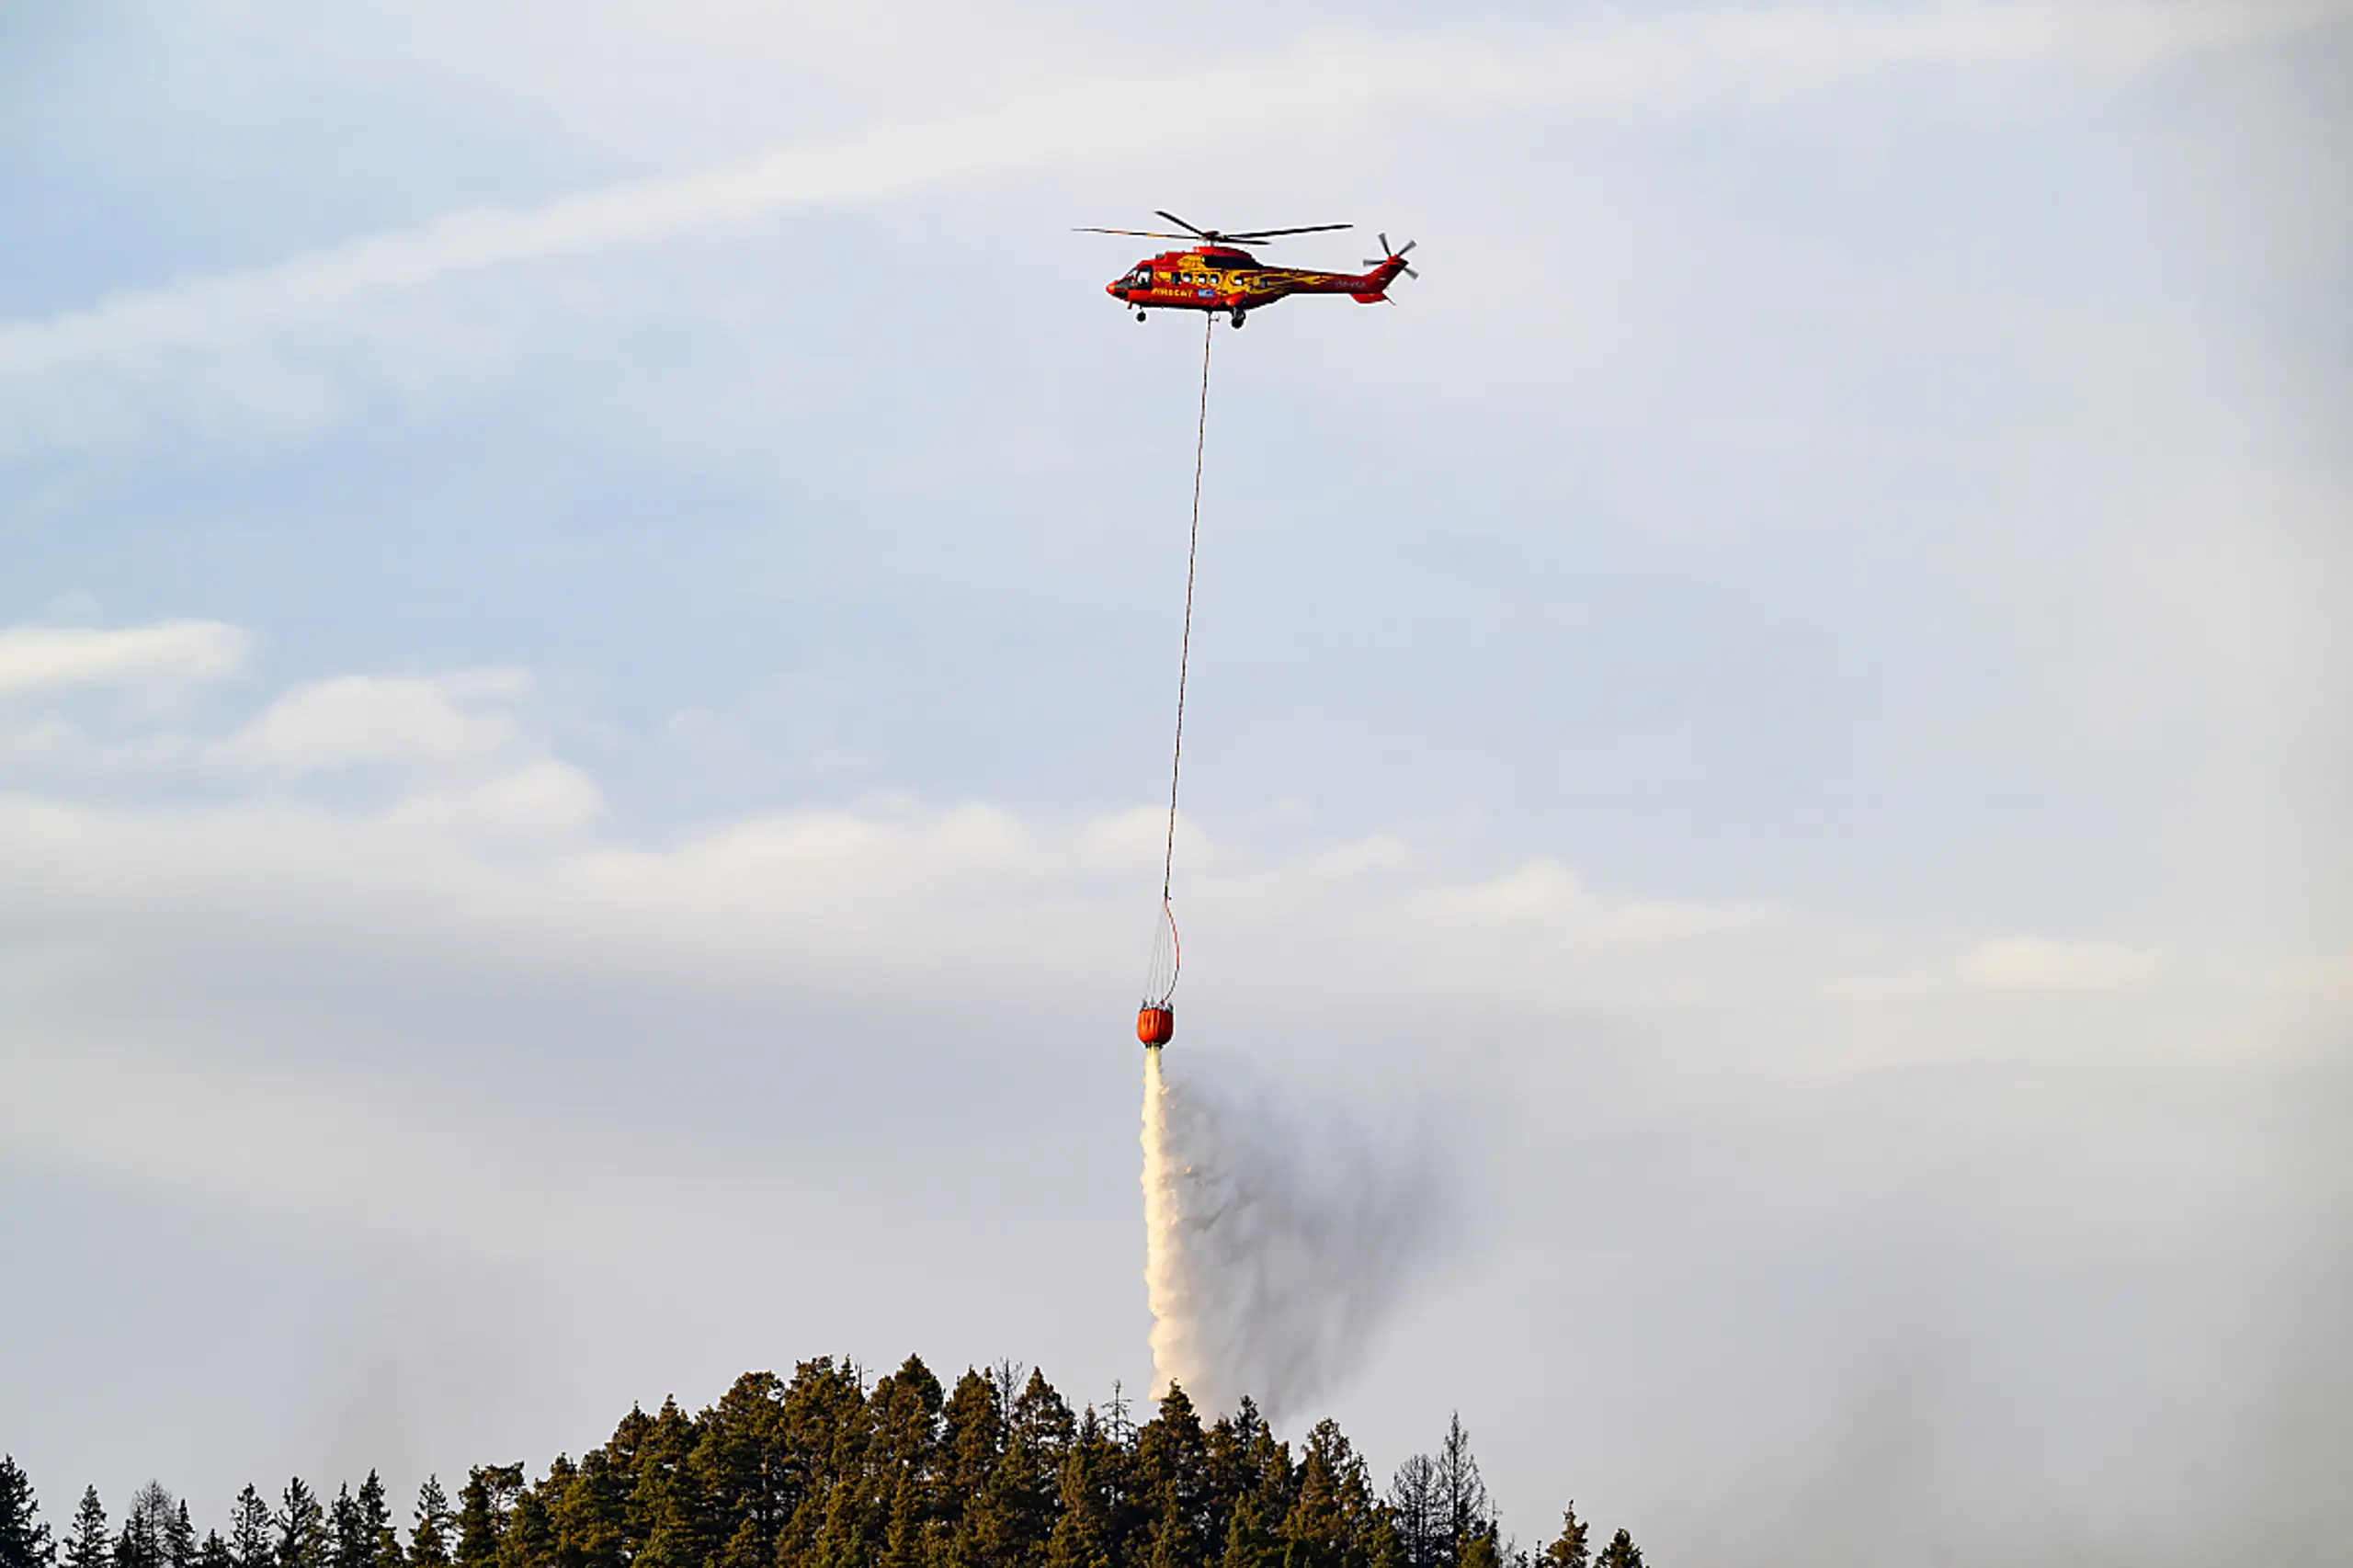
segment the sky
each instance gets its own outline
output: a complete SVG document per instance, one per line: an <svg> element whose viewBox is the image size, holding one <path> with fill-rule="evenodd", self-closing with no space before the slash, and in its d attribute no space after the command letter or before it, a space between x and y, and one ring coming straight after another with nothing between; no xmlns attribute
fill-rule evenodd
<svg viewBox="0 0 2353 1568"><path fill-rule="evenodd" d="M49 1517L157 1476L215 1525L242 1484L424 1475L593 1447L632 1402L708 1403L737 1372L815 1358L1037 1362L1076 1403L1148 1381L1132 1006L1154 926L1201 345L1189 319L1130 320L1100 290L1153 246L1074 226L1357 224L1267 253L1317 267L1419 241L1392 307L1294 299L1215 332L1176 893L1188 961L1170 1077L1245 1085L1441 1172L1449 1232L1325 1400L1382 1476L1461 1414L1511 1531L1540 1540L1568 1499L1668 1563L2318 1562L2353 1523L2353 721L2352 7L2334 3L1192 6L252 4L0 7L0 1408Z"/></svg>

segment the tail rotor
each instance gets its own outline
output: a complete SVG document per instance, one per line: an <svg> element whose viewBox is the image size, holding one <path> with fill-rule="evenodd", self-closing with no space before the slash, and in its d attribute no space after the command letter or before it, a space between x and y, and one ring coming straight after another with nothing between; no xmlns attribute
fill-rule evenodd
<svg viewBox="0 0 2353 1568"><path fill-rule="evenodd" d="M1416 268L1404 263L1403 258L1416 247L1417 241L1409 240L1401 247L1392 247L1385 233L1378 233L1377 239L1383 252L1381 256L1364 259L1363 266L1374 267L1396 261L1405 276L1416 278L1420 276Z"/></svg>

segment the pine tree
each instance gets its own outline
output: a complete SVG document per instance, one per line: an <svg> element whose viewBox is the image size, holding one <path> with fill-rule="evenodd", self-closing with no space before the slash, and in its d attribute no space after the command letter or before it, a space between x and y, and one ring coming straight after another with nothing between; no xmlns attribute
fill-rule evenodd
<svg viewBox="0 0 2353 1568"><path fill-rule="evenodd" d="M1406 1568L1437 1568L1443 1551L1450 1548L1450 1523L1446 1522L1438 1494L1436 1465L1428 1456L1415 1453L1402 1463L1393 1477L1387 1499Z"/></svg>
<svg viewBox="0 0 2353 1568"><path fill-rule="evenodd" d="M497 1561L498 1544L507 1527L515 1500L524 1486L522 1464L472 1467L467 1484L461 1491L457 1520L458 1535L454 1559L460 1568L488 1568Z"/></svg>
<svg viewBox="0 0 2353 1568"><path fill-rule="evenodd" d="M199 1548L191 1518L186 1502L181 1500L165 1524L164 1530L164 1559L170 1568L196 1568Z"/></svg>
<svg viewBox="0 0 2353 1568"><path fill-rule="evenodd" d="M109 1568L111 1555L108 1539L107 1516L95 1487L86 1487L62 1553L65 1568Z"/></svg>
<svg viewBox="0 0 2353 1568"><path fill-rule="evenodd" d="M231 1530L227 1546L233 1568L275 1568L276 1553L272 1537L273 1524L272 1514L254 1485L248 1483L240 1493L231 1513Z"/></svg>
<svg viewBox="0 0 2353 1568"><path fill-rule="evenodd" d="M1257 1529L1266 1533L1279 1548L1281 1528L1296 1503L1299 1492L1299 1478L1293 1466L1289 1445L1278 1440L1247 1399L1243 1400L1234 1418L1235 1441L1242 1446L1236 1461L1238 1473L1233 1508L1238 1509L1246 1503L1256 1516Z"/></svg>
<svg viewBox="0 0 2353 1568"><path fill-rule="evenodd" d="M1361 1568L1380 1506L1372 1497L1363 1464L1335 1421L1325 1418L1310 1430L1298 1472L1296 1499L1282 1528L1288 1568Z"/></svg>
<svg viewBox="0 0 2353 1568"><path fill-rule="evenodd" d="M1434 1462L1434 1483L1445 1544L1443 1561L1449 1565L1464 1565L1464 1554L1473 1540L1491 1529L1495 1521L1492 1505L1458 1411L1450 1418L1448 1432Z"/></svg>
<svg viewBox="0 0 2353 1568"><path fill-rule="evenodd" d="M1247 1494L1238 1499L1230 1511L1218 1568L1275 1568L1279 1562L1278 1544L1272 1531L1267 1528L1255 1499Z"/></svg>
<svg viewBox="0 0 2353 1568"><path fill-rule="evenodd" d="M857 1502L873 1528L886 1533L898 1474L920 1477L929 1461L940 1397L938 1383L918 1358L909 1357L897 1372L880 1379L870 1399L855 1369L824 1357L799 1363L779 1400L772 1431L775 1508L781 1517L774 1549L776 1568L807 1568L815 1562L819 1541L851 1458L858 1460ZM673 1441L667 1407L662 1418L638 1417L629 1437L640 1483L629 1506L633 1528L653 1529L654 1520L667 1520L663 1550L671 1552L692 1541L693 1497L676 1489L655 1467ZM918 1487L911 1546L921 1568L924 1499Z"/></svg>
<svg viewBox="0 0 2353 1568"><path fill-rule="evenodd" d="M290 1479L282 1495L280 1507L274 1518L276 1568L330 1568L331 1541L324 1513L313 1490L299 1476Z"/></svg>
<svg viewBox="0 0 2353 1568"><path fill-rule="evenodd" d="M1057 1517L1048 1540L1047 1568L1111 1568L1116 1542L1116 1512L1120 1497L1119 1471L1121 1455L1090 1404L1080 1416L1056 1483Z"/></svg>
<svg viewBox="0 0 2353 1568"><path fill-rule="evenodd" d="M812 1557L815 1568L865 1568L873 1560L865 1511L857 1487L846 1482L833 1486L824 1519L816 1540Z"/></svg>
<svg viewBox="0 0 2353 1568"><path fill-rule="evenodd" d="M1615 1534L1596 1562L1596 1568L1643 1568L1643 1555L1631 1540L1629 1531L1621 1528Z"/></svg>
<svg viewBox="0 0 2353 1568"><path fill-rule="evenodd" d="M790 1478L782 1460L784 1385L772 1372L744 1373L716 1404L699 1418L699 1436L688 1460L713 1510L710 1533L722 1544L718 1568L769 1568L777 1539L798 1499L788 1495Z"/></svg>
<svg viewBox="0 0 2353 1568"><path fill-rule="evenodd" d="M173 1495L157 1482L151 1479L135 1493L112 1551L115 1568L167 1568L177 1508Z"/></svg>
<svg viewBox="0 0 2353 1568"><path fill-rule="evenodd" d="M365 1549L355 1557L353 1568L403 1568L403 1559L385 1491L377 1471L371 1468L356 1496L358 1533Z"/></svg>
<svg viewBox="0 0 2353 1568"><path fill-rule="evenodd" d="M554 1568L554 1534L544 1497L537 1487L518 1490L499 1545L498 1561L501 1568ZM551 1477L554 1488L567 1485L573 1471L568 1460L560 1455Z"/></svg>
<svg viewBox="0 0 2353 1568"><path fill-rule="evenodd" d="M565 1568L626 1568L634 1556L628 1507L635 1476L623 1449L608 1444L585 1453L571 1483L550 1506Z"/></svg>
<svg viewBox="0 0 2353 1568"><path fill-rule="evenodd" d="M942 1408L938 1468L939 1489L934 1505L960 1541L969 1541L971 1521L965 1517L977 1505L1002 1450L1006 1423L988 1379L970 1368L958 1381Z"/></svg>
<svg viewBox="0 0 2353 1568"><path fill-rule="evenodd" d="M196 1568L234 1568L234 1561L230 1548L216 1530L209 1530L195 1555Z"/></svg>
<svg viewBox="0 0 2353 1568"><path fill-rule="evenodd" d="M1218 1418L1205 1433L1206 1458L1203 1484L1209 1558L1221 1562L1236 1505L1256 1492L1257 1477L1252 1467L1252 1450L1261 1421L1254 1404L1245 1396L1233 1414Z"/></svg>
<svg viewBox="0 0 2353 1568"><path fill-rule="evenodd" d="M712 1510L703 1484L702 1470L691 1461L699 1439L696 1423L667 1398L643 1435L639 1462L639 1479L631 1504L642 1543L633 1561L633 1568L704 1568L721 1543L712 1540Z"/></svg>
<svg viewBox="0 0 2353 1568"><path fill-rule="evenodd" d="M878 1568L924 1568L927 1558L925 1519L919 1483L914 1471L902 1470L892 1483L881 1553L877 1559Z"/></svg>
<svg viewBox="0 0 2353 1568"><path fill-rule="evenodd" d="M1222 1541L1213 1535L1210 1492L1211 1470L1208 1442L1194 1405L1180 1385L1172 1382L1154 1418L1136 1433L1132 1472L1145 1517L1152 1563L1157 1568L1197 1562L1221 1547Z"/></svg>
<svg viewBox="0 0 2353 1568"><path fill-rule="evenodd" d="M37 1498L28 1478L10 1456L0 1456L0 1568L51 1568L55 1557L55 1548L49 1527L40 1519Z"/></svg>
<svg viewBox="0 0 2353 1568"><path fill-rule="evenodd" d="M374 1548L359 1505L347 1483L341 1484L328 1512L328 1556L330 1568L368 1568Z"/></svg>
<svg viewBox="0 0 2353 1568"><path fill-rule="evenodd" d="M1067 1405L1039 1371L1032 1369L1018 1394L1006 1401L1003 1454L985 1488L976 1541L983 1563L1030 1566L1041 1558L1055 1522L1057 1480L1074 1434L1074 1422Z"/></svg>
<svg viewBox="0 0 2353 1568"><path fill-rule="evenodd" d="M1577 1518L1573 1501L1564 1511L1562 1532L1546 1549L1540 1561L1543 1568L1590 1568L1589 1523Z"/></svg>
<svg viewBox="0 0 2353 1568"><path fill-rule="evenodd" d="M415 1513L407 1560L412 1568L448 1568L451 1562L449 1534L456 1518L437 1475L429 1475L420 1488Z"/></svg>

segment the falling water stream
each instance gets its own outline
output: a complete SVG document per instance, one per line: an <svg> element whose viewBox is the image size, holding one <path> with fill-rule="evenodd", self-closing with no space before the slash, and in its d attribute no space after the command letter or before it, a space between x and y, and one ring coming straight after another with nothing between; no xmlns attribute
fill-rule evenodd
<svg viewBox="0 0 2353 1568"><path fill-rule="evenodd" d="M1192 1369L1182 1364L1187 1343L1177 1230L1181 1220L1178 1180L1169 1156L1167 1105L1160 1049L1145 1050L1141 1142L1143 1155L1142 1180L1146 1222L1145 1284L1154 1322L1150 1338L1154 1368L1153 1397L1164 1395L1172 1381L1192 1383Z"/></svg>

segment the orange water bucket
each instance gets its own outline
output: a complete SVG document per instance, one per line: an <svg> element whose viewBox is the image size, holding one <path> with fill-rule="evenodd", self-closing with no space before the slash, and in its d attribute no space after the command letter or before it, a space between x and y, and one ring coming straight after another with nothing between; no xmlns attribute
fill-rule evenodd
<svg viewBox="0 0 2353 1568"><path fill-rule="evenodd" d="M1164 1044L1173 1038L1174 1027L1173 1007L1148 1005L1140 1009L1137 1023L1137 1036L1146 1047L1156 1047Z"/></svg>

